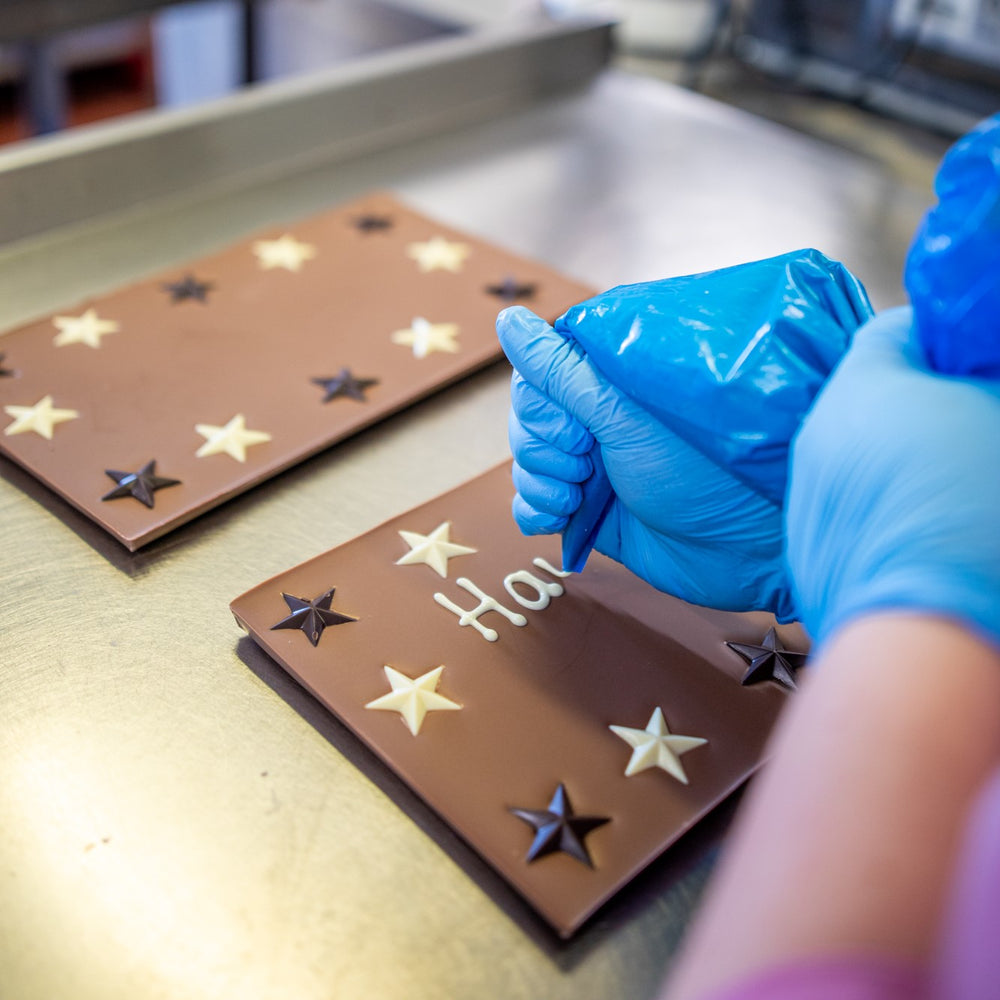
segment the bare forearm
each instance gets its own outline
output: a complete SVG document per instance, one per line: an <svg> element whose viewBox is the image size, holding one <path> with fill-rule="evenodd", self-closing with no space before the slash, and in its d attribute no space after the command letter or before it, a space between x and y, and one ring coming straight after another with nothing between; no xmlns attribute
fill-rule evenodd
<svg viewBox="0 0 1000 1000"><path fill-rule="evenodd" d="M666 995L669 1000L690 1000L758 969L799 958L843 953L915 958L924 954L933 937L960 830L975 792L1000 758L1000 654L958 626L942 619L884 614L863 619L845 628L827 647L778 727L769 764L755 783Z"/></svg>

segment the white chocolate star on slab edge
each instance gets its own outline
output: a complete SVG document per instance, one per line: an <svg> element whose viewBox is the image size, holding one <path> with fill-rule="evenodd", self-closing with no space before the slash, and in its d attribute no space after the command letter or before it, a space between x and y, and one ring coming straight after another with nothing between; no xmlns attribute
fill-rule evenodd
<svg viewBox="0 0 1000 1000"><path fill-rule="evenodd" d="M237 414L222 426L199 424L195 427L196 432L206 439L205 443L196 451L196 458L215 454L226 453L241 463L246 461L246 449L251 446L272 440L271 435L265 432L247 429L244 414Z"/></svg>
<svg viewBox="0 0 1000 1000"><path fill-rule="evenodd" d="M632 776L650 768L659 767L684 784L688 784L688 779L679 759L682 754L707 743L707 739L670 734L662 710L656 707L645 730L613 725L608 728L634 749L625 771L625 776Z"/></svg>
<svg viewBox="0 0 1000 1000"><path fill-rule="evenodd" d="M432 323L422 317L415 317L409 328L394 331L391 336L392 342L399 345L411 347L414 357L421 359L436 351L451 353L456 353L459 349L456 339L459 332L458 324L451 323Z"/></svg>
<svg viewBox="0 0 1000 1000"><path fill-rule="evenodd" d="M406 676L389 665L385 665L384 670L392 689L389 693L366 704L366 709L397 711L413 735L418 736L427 712L446 710L460 710L462 706L435 692L445 666L439 666L416 678Z"/></svg>
<svg viewBox="0 0 1000 1000"><path fill-rule="evenodd" d="M4 429L5 435L15 435L33 431L48 440L52 440L54 427L58 424L78 418L80 414L75 410L54 408L52 395L47 395L32 406L7 405L3 408L7 414L16 419Z"/></svg>
<svg viewBox="0 0 1000 1000"><path fill-rule="evenodd" d="M101 319L94 308L89 308L79 316L55 316L52 323L60 332L55 336L53 341L56 346L64 346L81 342L92 348L100 348L102 337L108 334L118 332L121 324L112 320Z"/></svg>
<svg viewBox="0 0 1000 1000"><path fill-rule="evenodd" d="M396 561L396 565L425 564L429 566L442 577L446 579L448 572L447 566L448 560L456 556L478 552L474 548L450 542L450 531L451 523L446 520L427 535L409 531L399 530L399 534L410 547L410 551Z"/></svg>
<svg viewBox="0 0 1000 1000"><path fill-rule="evenodd" d="M465 243L449 241L442 236L435 236L425 242L415 242L407 245L406 250L407 255L416 261L420 271L425 273L434 270L445 270L455 273L460 272L465 260L471 252L471 248Z"/></svg>
<svg viewBox="0 0 1000 1000"><path fill-rule="evenodd" d="M253 243L253 251L257 257L261 268L265 270L280 268L295 272L299 271L305 262L314 258L318 252L314 246L297 240L290 234L286 234L275 240L258 240Z"/></svg>

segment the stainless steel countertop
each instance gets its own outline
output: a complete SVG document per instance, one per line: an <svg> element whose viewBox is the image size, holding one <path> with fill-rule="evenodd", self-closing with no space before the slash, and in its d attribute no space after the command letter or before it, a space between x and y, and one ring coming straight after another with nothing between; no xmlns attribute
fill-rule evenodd
<svg viewBox="0 0 1000 1000"><path fill-rule="evenodd" d="M498 879L336 722L239 634L226 605L246 588L470 477L506 457L507 372L498 366L459 384L187 526L146 551L131 556L7 462L0 463L0 517L4 526L0 610L0 994L7 1000L200 998L545 998L651 997L667 967L705 877L723 822L712 817L629 888L570 943L560 944ZM902 188L877 165L659 83L610 71L584 92L550 100L495 120L334 162L319 162L228 189L215 184L48 232L0 250L0 323L3 327L217 247L273 220L293 219L378 186L391 189L420 209L601 286L711 268L811 244L843 260L865 280L879 307L901 301L899 274L906 244L930 193Z"/></svg>

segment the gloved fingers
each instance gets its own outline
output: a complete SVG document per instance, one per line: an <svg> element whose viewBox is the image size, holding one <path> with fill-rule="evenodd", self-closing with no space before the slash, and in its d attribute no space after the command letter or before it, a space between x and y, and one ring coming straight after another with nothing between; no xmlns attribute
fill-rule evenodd
<svg viewBox="0 0 1000 1000"><path fill-rule="evenodd" d="M635 423L648 421L650 417L607 380L587 359L578 345L554 329L523 306L512 306L500 313L497 320L497 331L501 345L511 363L524 379L542 394L567 412L598 438L628 433Z"/></svg>
<svg viewBox="0 0 1000 1000"><path fill-rule="evenodd" d="M511 383L511 406L519 421L531 434L551 444L567 454L580 455L590 452L594 442L593 435L576 419L529 383L515 369Z"/></svg>
<svg viewBox="0 0 1000 1000"><path fill-rule="evenodd" d="M517 493L512 502L512 515L521 532L526 535L555 534L562 532L567 523L567 518L554 515L534 509Z"/></svg>
<svg viewBox="0 0 1000 1000"><path fill-rule="evenodd" d="M588 456L568 454L531 433L523 426L512 409L508 417L508 437L512 453L518 464L527 472L543 475L569 482L582 482L588 478L592 469L592 465Z"/></svg>
<svg viewBox="0 0 1000 1000"><path fill-rule="evenodd" d="M538 511L557 517L567 517L577 510L582 500L582 491L578 484L563 481L544 475L530 473L515 462L512 471L512 478L516 490L528 505Z"/></svg>

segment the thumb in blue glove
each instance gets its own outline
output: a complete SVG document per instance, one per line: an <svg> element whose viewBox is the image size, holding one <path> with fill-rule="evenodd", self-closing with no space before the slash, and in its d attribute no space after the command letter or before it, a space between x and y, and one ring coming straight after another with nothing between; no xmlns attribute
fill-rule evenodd
<svg viewBox="0 0 1000 1000"><path fill-rule="evenodd" d="M578 345L523 307L512 307L501 313L496 325L502 346L514 367L510 436L514 460L514 518L528 534L561 531L580 502L580 485L591 473L590 450L597 441L616 497L595 541L597 550L618 560L658 588L695 603L733 610L765 609L790 618L792 607L782 562L781 509L697 450L608 380L592 364Z"/></svg>
<svg viewBox="0 0 1000 1000"><path fill-rule="evenodd" d="M854 344L818 398L793 442L789 490L786 506L787 559L802 620L815 639L822 640L852 618L883 609L920 611L959 619L1000 645L1000 382L942 376L929 371L909 307L882 313L858 332Z"/></svg>

